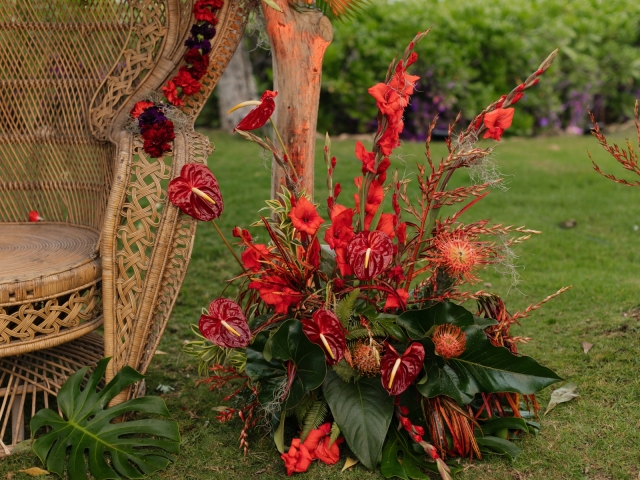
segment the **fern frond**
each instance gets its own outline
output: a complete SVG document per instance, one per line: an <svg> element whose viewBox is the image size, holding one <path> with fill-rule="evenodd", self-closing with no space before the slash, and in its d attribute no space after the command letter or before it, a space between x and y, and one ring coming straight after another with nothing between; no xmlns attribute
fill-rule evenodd
<svg viewBox="0 0 640 480"><path fill-rule="evenodd" d="M302 425L304 421L305 417L308 412L310 407L313 405L314 401L311 397L307 395L303 399L301 403L295 408L295 413L299 424Z"/></svg>
<svg viewBox="0 0 640 480"><path fill-rule="evenodd" d="M362 13L363 9L370 4L370 0L317 0L317 6L326 14L330 12L331 16L339 20L346 19L352 19L357 15Z"/></svg>
<svg viewBox="0 0 640 480"><path fill-rule="evenodd" d="M343 382L348 383L355 379L359 377L358 373L343 359L332 367L334 371L340 378Z"/></svg>
<svg viewBox="0 0 640 480"><path fill-rule="evenodd" d="M318 428L322 424L328 413L328 406L326 402L322 400L316 400L306 413L302 432L300 438L303 443L308 435L313 429Z"/></svg>
<svg viewBox="0 0 640 480"><path fill-rule="evenodd" d="M355 328L349 332L345 339L349 340L361 338L365 338L369 337L369 332L371 332L371 335L375 337L382 337L386 336L385 330L379 326L375 325L371 325L369 329L361 327Z"/></svg>
<svg viewBox="0 0 640 480"><path fill-rule="evenodd" d="M349 320L354 309L360 291L361 290L357 288L351 292L342 300L338 304L336 308L336 314L343 325L346 329L348 326Z"/></svg>
<svg viewBox="0 0 640 480"><path fill-rule="evenodd" d="M334 421L331 428L331 429L329 445L330 448L333 444L338 438L341 432L338 426Z"/></svg>

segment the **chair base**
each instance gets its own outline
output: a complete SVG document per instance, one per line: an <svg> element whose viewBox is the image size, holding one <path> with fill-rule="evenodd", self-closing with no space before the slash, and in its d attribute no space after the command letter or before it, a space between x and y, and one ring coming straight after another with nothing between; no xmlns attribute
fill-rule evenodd
<svg viewBox="0 0 640 480"><path fill-rule="evenodd" d="M80 368L87 366L95 366L104 355L103 338L94 332L83 337L53 348L0 359L0 458L10 454L14 446L25 438L25 431L32 416L41 408L49 408L55 401L55 396L68 377Z"/></svg>

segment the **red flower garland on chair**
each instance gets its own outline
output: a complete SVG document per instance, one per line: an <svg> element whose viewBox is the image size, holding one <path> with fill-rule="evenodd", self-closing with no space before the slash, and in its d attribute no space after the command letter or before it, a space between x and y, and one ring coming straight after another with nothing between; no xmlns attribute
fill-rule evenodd
<svg viewBox="0 0 640 480"><path fill-rule="evenodd" d="M194 24L190 31L191 35L185 42L185 46L189 48L183 58L187 65L181 66L176 76L166 82L162 89L168 104L177 107L185 106L183 96L192 96L199 92L203 85L198 81L205 76L209 66L209 54L211 50L211 41L217 32L214 26L219 22L215 14L223 5L223 0L198 0L193 6L193 13L198 23ZM175 138L175 126L165 115L165 103L155 103L148 101L141 101L136 103L131 111L132 118L137 119L144 142L143 150L153 158L161 157L165 153L171 150L170 142Z"/></svg>

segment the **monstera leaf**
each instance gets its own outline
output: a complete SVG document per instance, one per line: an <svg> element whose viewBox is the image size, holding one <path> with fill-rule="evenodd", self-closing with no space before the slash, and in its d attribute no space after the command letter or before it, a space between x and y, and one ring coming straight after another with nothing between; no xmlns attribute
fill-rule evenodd
<svg viewBox="0 0 640 480"><path fill-rule="evenodd" d="M87 471L96 479L142 478L167 466L179 452L180 435L177 422L157 419L145 419L113 423L114 418L130 412L137 412L170 417L169 413L163 400L158 397L144 397L131 400L110 408L106 408L109 402L124 388L142 379L143 375L126 366L100 391L95 391L110 359L106 358L100 361L82 389L81 385L89 367L84 368L73 374L61 388L56 399L64 417L49 409L39 410L31 420L30 426L33 433L43 427L49 427L49 431L34 441L33 449L49 471L63 476L66 464L69 480L87 479Z"/></svg>
<svg viewBox="0 0 640 480"><path fill-rule="evenodd" d="M482 328L474 325L463 329L466 336L466 350L459 356L445 361L434 353L434 344L429 337L422 339L426 354L425 361L426 379L419 380L417 388L425 396L431 398L438 395L446 395L454 399L461 405L469 403L477 393L517 392L523 394L533 394L545 387L561 380L553 371L540 365L532 357L512 355L506 348L493 346L486 336Z"/></svg>
<svg viewBox="0 0 640 480"><path fill-rule="evenodd" d="M342 381L334 371L330 369L323 384L323 392L336 422L352 451L365 466L371 470L375 469L380 459L383 444L392 418L394 406L394 398L385 391L379 377L361 379L354 383Z"/></svg>

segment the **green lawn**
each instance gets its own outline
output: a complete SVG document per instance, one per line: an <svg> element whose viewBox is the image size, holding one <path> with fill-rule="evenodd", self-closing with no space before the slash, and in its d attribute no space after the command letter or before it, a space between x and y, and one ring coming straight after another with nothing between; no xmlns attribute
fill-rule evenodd
<svg viewBox="0 0 640 480"><path fill-rule="evenodd" d="M508 280L488 269L480 276L504 297L511 311L520 310L568 284L574 288L522 322L522 333L534 339L521 349L579 386L581 398L559 406L543 419L540 435L518 442L524 451L514 464L499 456L470 464L462 462L465 471L456 478L467 480L512 479L638 479L640 475L640 361L637 353L640 346L640 314L633 313L640 305L640 249L640 190L617 185L593 173L586 152L589 148L606 171L619 171L592 138L555 137L531 139L509 138L502 141L494 157L508 181L508 191L495 190L462 218L467 221L487 217L498 223L522 225L545 232L517 248L523 281L514 289ZM155 356L146 385L152 394L160 383L176 388L164 398L181 427L184 445L178 462L155 478L180 479L273 479L285 477L283 465L271 441L254 434L249 455L245 459L236 445L241 426L238 420L222 425L215 420L215 410L224 394L193 386L198 378L195 360L180 353L182 343L193 338L188 325L197 322L201 309L222 293L224 281L238 272L211 225L200 225L190 269L160 349L168 354ZM218 223L229 236L233 226L251 224L269 193L270 175L257 147L240 139L215 132L211 136L217 148L208 163L220 182L226 208ZM334 152L338 158L337 178L346 188L360 169L353 153L355 141L334 142ZM341 464L331 467L314 464L304 479L377 479L383 477L359 466L341 475ZM423 159L424 145L407 143L400 149L395 164L409 176L415 171L415 162ZM0 466L0 479L18 469L40 464L31 453L6 458ZM319 155L316 173L316 199L325 205L324 167ZM575 218L578 226L564 230L559 223ZM595 345L586 356L580 345L584 340ZM547 388L539 397L545 407L551 391ZM445 151L443 143L434 144L435 154ZM469 183L463 171L454 182ZM354 189L344 188L343 203Z"/></svg>

